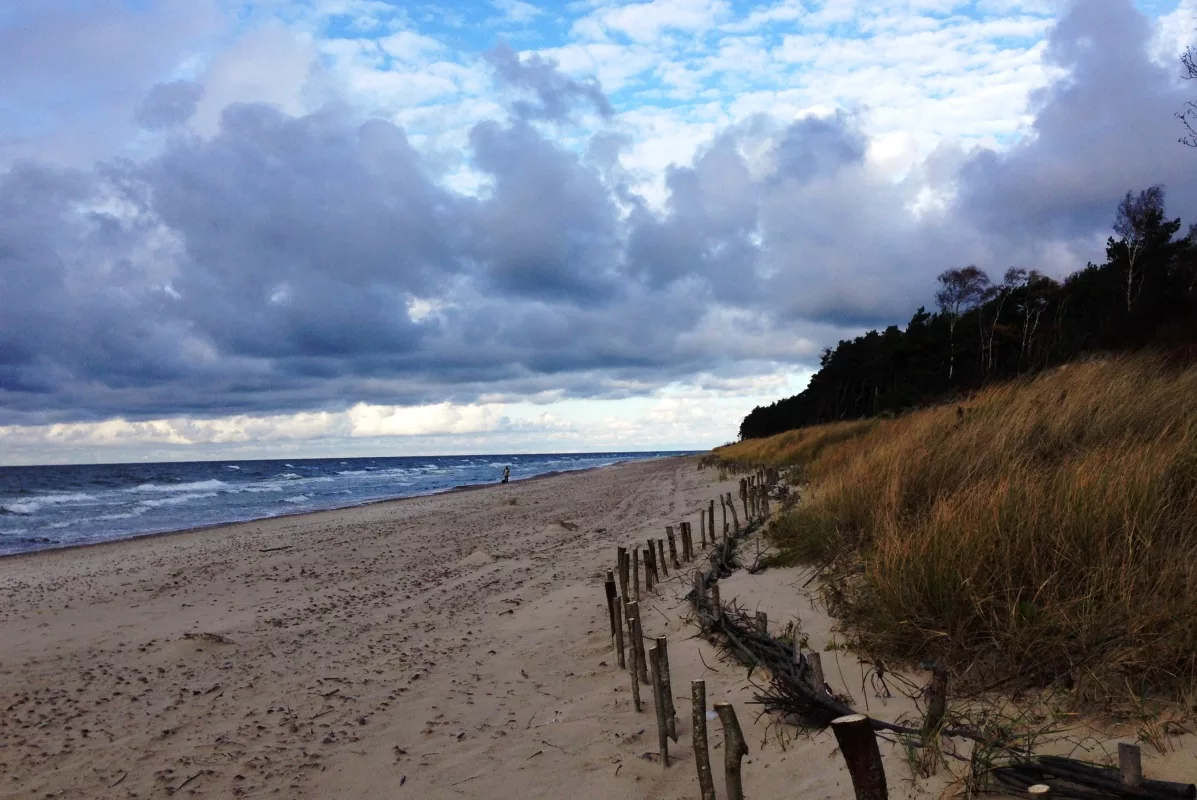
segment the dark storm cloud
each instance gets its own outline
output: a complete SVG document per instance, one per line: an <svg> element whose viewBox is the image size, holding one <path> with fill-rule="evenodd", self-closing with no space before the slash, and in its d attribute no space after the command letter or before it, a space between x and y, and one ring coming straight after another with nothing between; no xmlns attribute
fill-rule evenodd
<svg viewBox="0 0 1197 800"><path fill-rule="evenodd" d="M936 272L973 261L997 273L1010 263L1041 267L1046 253L1075 248L1079 259L1100 256L1080 246L1106 233L1120 194L1159 181L1169 185L1171 212L1190 218L1197 156L1175 144L1181 91L1145 56L1149 30L1127 0L1104 0L1075 5L1051 35L1050 55L1070 76L1040 93L1034 136L1003 154L940 149L900 182L878 175L865 159L869 118L845 114L780 123L761 116L720 132L688 164L669 169L660 210L634 194L618 156L630 142L607 130L572 148L547 138L532 119L565 120L579 104L610 111L596 85L563 78L547 61L519 61L502 47L490 57L503 81L536 97L508 122L480 121L468 137L473 166L487 179L478 197L442 187L402 129L379 119L361 124L343 107L299 117L256 103L227 107L215 135L199 138L178 125L194 108L195 85L161 84L139 99L142 124L173 126L152 158L65 170L30 160L0 174L0 423L334 409L357 403L468 402L485 395L595 397L632 395L702 372L737 375L745 363L814 363L820 347L867 326L901 323L932 295ZM911 212L927 193L941 201Z"/></svg>
<svg viewBox="0 0 1197 800"><path fill-rule="evenodd" d="M148 129L168 128L184 123L194 115L197 105L203 94L203 86L195 82L179 80L167 83L161 83L154 86L138 108L135 117L138 124Z"/></svg>
<svg viewBox="0 0 1197 800"><path fill-rule="evenodd" d="M569 119L576 106L580 104L592 107L601 117L610 118L613 114L613 109L597 80L575 80L563 74L554 62L534 54L524 59L506 44L500 44L486 56L500 82L508 87L530 93L536 101L518 100L512 104L518 119L563 122Z"/></svg>
<svg viewBox="0 0 1197 800"><path fill-rule="evenodd" d="M1153 30L1129 0L1089 0L1073 4L1051 32L1045 57L1049 63L1067 71L1067 78L1039 91L1032 101L1036 112L1032 136L1006 153L983 152L964 166L960 173L959 214L979 228L1008 239L1071 241L1109 231L1116 204L1125 192L1162 182L1167 188L1170 211L1190 218L1195 210L1194 180L1197 176L1197 157L1176 143L1182 129L1174 116L1193 91L1193 85L1178 85L1179 53L1175 62L1164 69L1147 58Z"/></svg>

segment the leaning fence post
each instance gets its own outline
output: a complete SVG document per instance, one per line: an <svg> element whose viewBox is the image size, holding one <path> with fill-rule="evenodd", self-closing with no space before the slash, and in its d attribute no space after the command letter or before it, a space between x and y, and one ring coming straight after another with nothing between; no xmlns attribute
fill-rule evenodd
<svg viewBox="0 0 1197 800"><path fill-rule="evenodd" d="M705 681L700 679L691 681L692 689L692 738L701 797L701 800L716 800L708 749L706 725L706 710Z"/></svg>
<svg viewBox="0 0 1197 800"><path fill-rule="evenodd" d="M617 563L619 575L619 592L622 597L628 598L629 574L629 561L626 547L617 547Z"/></svg>
<svg viewBox="0 0 1197 800"><path fill-rule="evenodd" d="M883 765L873 729L867 716L860 714L841 716L830 723L849 771L857 800L888 800L887 788Z"/></svg>
<svg viewBox="0 0 1197 800"><path fill-rule="evenodd" d="M673 526L666 526L668 545L670 560L675 570L680 569ZM683 544L683 552L684 550L684 527L682 534Z"/></svg>
<svg viewBox="0 0 1197 800"><path fill-rule="evenodd" d="M724 735L726 792L729 800L743 800L743 794L741 774L741 758L749 753L732 704L728 702L715 702L714 708L722 724Z"/></svg>
<svg viewBox="0 0 1197 800"><path fill-rule="evenodd" d="M1118 750L1121 782L1124 786L1137 787L1142 784L1141 752L1139 746L1126 743L1118 743Z"/></svg>
<svg viewBox="0 0 1197 800"><path fill-rule="evenodd" d="M664 539L657 539L659 559L659 564L662 572L667 578L668 574L668 568L666 564L665 547Z"/></svg>
<svg viewBox="0 0 1197 800"><path fill-rule="evenodd" d="M653 692L658 728L658 740L661 759L664 767L669 767L667 713L666 702L661 677L660 654L657 646L649 648L648 653L651 675L651 684Z"/></svg>
<svg viewBox="0 0 1197 800"><path fill-rule="evenodd" d="M634 591L634 597L637 602L641 598L639 559L639 552L638 548L633 548L632 557L632 572Z"/></svg>

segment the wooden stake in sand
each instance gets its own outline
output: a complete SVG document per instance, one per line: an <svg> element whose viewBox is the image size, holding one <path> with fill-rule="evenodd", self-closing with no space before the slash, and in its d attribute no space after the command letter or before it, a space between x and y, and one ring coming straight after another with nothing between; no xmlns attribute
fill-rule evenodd
<svg viewBox="0 0 1197 800"><path fill-rule="evenodd" d="M678 558L674 534L673 526L666 526L669 553L671 562L675 570L680 570L680 564ZM684 552L684 523L682 529L683 547Z"/></svg>
<svg viewBox="0 0 1197 800"><path fill-rule="evenodd" d="M730 491L727 494L727 505L729 508L732 518L735 531L739 534L740 528L740 524L734 503Z"/></svg>
<svg viewBox="0 0 1197 800"><path fill-rule="evenodd" d="M633 645L636 650L636 672L640 683L648 684L648 672L645 653L643 632L638 602L629 605L629 609L633 616Z"/></svg>
<svg viewBox="0 0 1197 800"><path fill-rule="evenodd" d="M706 711L705 680L692 680L692 737L697 771L700 788L701 800L716 800L708 749L706 725Z"/></svg>
<svg viewBox="0 0 1197 800"><path fill-rule="evenodd" d="M626 547L617 547L617 563L619 575L619 587L620 595L624 598L628 598L629 574L629 559Z"/></svg>
<svg viewBox="0 0 1197 800"><path fill-rule="evenodd" d="M616 599L615 611L616 621L616 629L615 640L619 669L626 669L625 648L625 644L623 632L623 614L624 598L621 596Z"/></svg>
<svg viewBox="0 0 1197 800"><path fill-rule="evenodd" d="M706 518L706 509L700 511L700 533L702 549L706 550L706 544L707 540L706 533L707 529Z"/></svg>
<svg viewBox="0 0 1197 800"><path fill-rule="evenodd" d="M811 669L812 685L816 693L823 693L825 690L826 683L821 660L821 654L818 652L811 652L808 659Z"/></svg>
<svg viewBox="0 0 1197 800"><path fill-rule="evenodd" d="M695 556L695 550L693 545L692 528L692 524L688 521L683 523L684 560L688 562L692 560Z"/></svg>
<svg viewBox="0 0 1197 800"><path fill-rule="evenodd" d="M861 714L853 714L833 719L831 726L850 773L857 800L887 800L887 784L875 734L868 718Z"/></svg>
<svg viewBox="0 0 1197 800"><path fill-rule="evenodd" d="M678 741L676 718L676 711L671 686L671 679L666 637L662 636L656 639L656 646L660 661L660 671L659 675L662 687L662 695L665 703L667 726L670 737L674 742Z"/></svg>
<svg viewBox="0 0 1197 800"><path fill-rule="evenodd" d="M655 646L648 649L648 654L651 676L651 684L653 692L658 728L658 738L661 761L664 767L669 767L668 744L667 711L663 688L660 677L661 671L659 650Z"/></svg>
<svg viewBox="0 0 1197 800"><path fill-rule="evenodd" d="M608 571L605 583L605 590L608 607L611 636L614 641L616 633L616 613L615 609L616 595L616 585L613 572Z"/></svg>
<svg viewBox="0 0 1197 800"><path fill-rule="evenodd" d="M724 734L726 794L729 800L743 800L743 794L741 774L741 758L749 753L732 704L728 702L716 702L713 707L721 722Z"/></svg>
<svg viewBox="0 0 1197 800"><path fill-rule="evenodd" d="M767 636L768 630L767 617L767 613L762 611L757 611L755 614L755 621L758 630L762 636Z"/></svg>
<svg viewBox="0 0 1197 800"><path fill-rule="evenodd" d="M645 566L645 575L646 593L650 593L658 581L655 563L655 551L650 542L649 547L643 554L643 558Z"/></svg>
<svg viewBox="0 0 1197 800"><path fill-rule="evenodd" d="M651 566L653 574L653 579L654 585L661 581L661 568L657 560L656 547L653 539L651 537L647 539L648 555L651 561Z"/></svg>
<svg viewBox="0 0 1197 800"><path fill-rule="evenodd" d="M626 604L626 617L630 636L632 640L629 650L630 662L630 671L632 683L632 694L634 709L638 714L642 708L639 687L639 658L638 649L636 645L635 602Z"/></svg>
<svg viewBox="0 0 1197 800"><path fill-rule="evenodd" d="M666 578L668 575L668 570L665 553L665 544L664 539L657 539L658 547L659 563L661 569Z"/></svg>
<svg viewBox="0 0 1197 800"><path fill-rule="evenodd" d="M714 501L710 499L709 503L707 519L708 523L708 530L711 546L715 546L717 540L716 538L714 522Z"/></svg>
<svg viewBox="0 0 1197 800"><path fill-rule="evenodd" d="M639 572L639 551L634 547L632 557L632 571L634 587L634 596L636 601L640 600L641 594Z"/></svg>
<svg viewBox="0 0 1197 800"><path fill-rule="evenodd" d="M1139 787L1142 783L1141 751L1139 746L1126 743L1118 743L1118 750L1121 781L1123 785L1131 787Z"/></svg>
<svg viewBox="0 0 1197 800"><path fill-rule="evenodd" d="M723 495L719 496L721 507L721 513L724 536L726 539L727 528L728 530L726 500Z"/></svg>

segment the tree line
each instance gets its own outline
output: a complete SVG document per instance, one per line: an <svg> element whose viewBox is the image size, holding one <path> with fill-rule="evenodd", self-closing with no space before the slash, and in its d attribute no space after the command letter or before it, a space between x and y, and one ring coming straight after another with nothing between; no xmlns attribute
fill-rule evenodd
<svg viewBox="0 0 1197 800"><path fill-rule="evenodd" d="M740 439L761 437L812 424L896 413L977 389L992 381L1008 379L1066 362L1087 353L1157 347L1192 356L1197 350L1197 223L1180 239L1181 219L1167 219L1164 189L1156 185L1138 192L1128 192L1118 205L1104 264L1090 264L1059 282L1035 269L1011 267L997 280L975 265L950 269L939 274L934 313L921 306L903 330L894 324L823 350L819 369L803 392L749 412L740 426Z"/></svg>

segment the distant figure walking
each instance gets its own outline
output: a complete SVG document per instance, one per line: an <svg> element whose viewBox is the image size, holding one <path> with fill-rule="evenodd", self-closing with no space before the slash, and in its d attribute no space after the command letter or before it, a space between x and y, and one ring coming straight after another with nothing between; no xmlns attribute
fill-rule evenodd
<svg viewBox="0 0 1197 800"><path fill-rule="evenodd" d="M505 484L509 482L510 470L509 466L505 466L501 483Z"/></svg>

